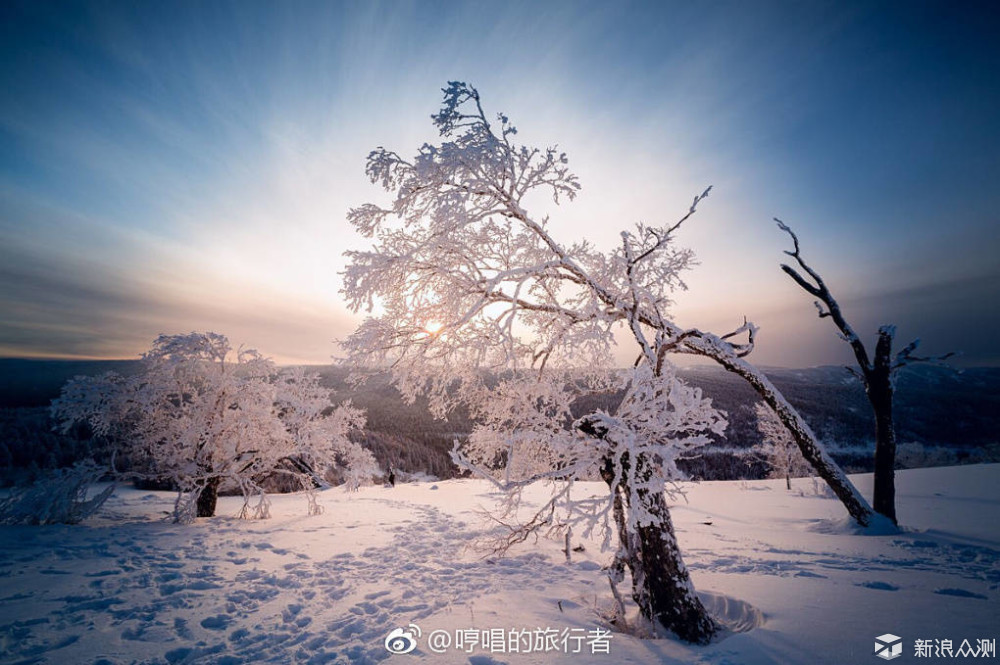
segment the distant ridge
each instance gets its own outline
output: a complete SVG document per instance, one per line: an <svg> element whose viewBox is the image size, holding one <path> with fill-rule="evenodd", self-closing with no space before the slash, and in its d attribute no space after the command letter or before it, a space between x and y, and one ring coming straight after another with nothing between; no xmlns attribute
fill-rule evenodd
<svg viewBox="0 0 1000 665"><path fill-rule="evenodd" d="M896 408L899 441L968 450L997 443L1000 430L1000 368L967 368L960 372L936 366L916 366L904 370L898 378ZM874 424L861 384L840 366L823 366L804 369L766 369L768 376L805 417L820 438L840 445L865 447L871 444ZM464 435L472 425L459 413L449 423L431 419L423 399L412 405L404 404L386 376L377 377L356 388L346 385L347 369L331 365L309 366L323 375L324 384L337 389L338 399L349 398L368 413L369 433L380 433L394 438L396 447L433 447L441 465L448 465L447 451L455 437ZM0 408L46 407L58 395L64 382L77 375L95 375L109 370L128 375L140 370L140 360L65 360L0 358ZM718 408L726 411L730 426L719 444L746 448L759 440L753 406L758 397L743 380L715 366L693 366L680 371L684 380L703 389ZM614 409L621 396L607 395L590 397L580 409Z"/></svg>

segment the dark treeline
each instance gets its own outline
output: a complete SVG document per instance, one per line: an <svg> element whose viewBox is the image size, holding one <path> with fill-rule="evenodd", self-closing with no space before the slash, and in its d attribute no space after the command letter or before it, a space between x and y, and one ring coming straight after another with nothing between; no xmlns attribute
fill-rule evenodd
<svg viewBox="0 0 1000 665"><path fill-rule="evenodd" d="M997 458L997 433L1000 427L1000 368L974 368L959 373L946 368L928 366L905 369L899 376L896 407L899 443L924 446L948 453L934 458L955 463ZM44 469L62 467L97 453L82 431L66 437L52 432L47 407L68 378L82 374L90 375L108 371L131 373L139 369L138 361L47 361L0 359L0 483L29 479ZM453 477L456 472L447 454L456 438L461 439L472 427L465 413L455 413L446 421L431 419L423 400L406 405L385 376L375 376L359 386L348 385L346 369L326 366L312 368L322 373L324 384L337 391L337 399L348 399L367 412L367 429L357 435L385 470L391 466L403 473L424 473L441 478ZM861 385L841 367L824 367L801 370L771 369L767 373L849 472L870 470L874 425ZM760 442L753 408L757 395L739 378L713 367L682 369L681 376L704 390L729 417L727 435L682 465L693 477L707 479L760 478L768 472L764 462L752 455L739 454ZM580 414L599 408L613 411L621 395L593 395L575 405Z"/></svg>

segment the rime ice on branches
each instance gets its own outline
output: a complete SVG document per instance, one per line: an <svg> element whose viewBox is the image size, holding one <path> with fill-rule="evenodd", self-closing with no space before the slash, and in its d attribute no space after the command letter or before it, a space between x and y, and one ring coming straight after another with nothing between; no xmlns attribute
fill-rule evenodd
<svg viewBox="0 0 1000 665"><path fill-rule="evenodd" d="M94 377L78 377L66 384L52 408L53 417L67 431L76 422L87 422L96 435L109 438L131 459L136 474L168 480L179 490L174 515L176 522L214 515L219 486L226 481L238 486L244 497L243 516L267 517L269 504L261 481L276 474L289 475L310 493L329 467L342 466L349 487L355 487L377 470L373 455L348 438L349 431L364 426L363 413L347 404L331 408L330 391L320 386L318 376L296 368L281 370L254 350L233 350L225 336L210 332L160 336L143 358L143 371L129 378L110 373ZM310 511L319 507L310 501Z"/></svg>
<svg viewBox="0 0 1000 665"><path fill-rule="evenodd" d="M368 203L349 211L349 222L373 243L369 250L349 252L343 292L352 309L373 312L344 344L354 363L391 368L397 386L407 399L425 394L435 415L444 416L455 407L466 407L479 424L467 444L454 452L455 462L500 485L515 505L522 486L539 481L553 481L553 498L543 510L562 508L570 521L588 511L610 523L619 540L618 568L632 571L633 594L643 613L689 641L706 642L717 629L694 594L677 547L664 498L664 483L676 475L676 455L705 442L709 433L721 431L725 421L700 394L678 380L667 357L671 353L703 354L745 378L774 410L814 469L830 484L855 519L866 524L872 510L817 441L806 423L761 372L744 360L753 349L757 328L749 321L725 336L679 327L669 315L674 292L685 287L681 274L693 264L693 253L674 244L676 232L695 212L710 190L698 195L680 219L663 225L638 224L622 232L620 245L606 252L581 239L565 245L552 235L548 218L532 215L526 202L541 193L558 202L573 199L580 187L564 153L555 147L537 148L516 144L516 129L506 115L487 116L475 87L452 81L444 91L443 109L431 118L443 139L438 145L424 144L411 160L381 146L369 154L365 173L392 198L383 204ZM582 394L624 387L625 400L616 413L595 412L574 421L571 407ZM610 493L601 506L575 504L569 497L573 478L589 475L606 480ZM617 327L629 331L640 352L634 368L624 373L611 371L610 352ZM552 522L541 513L525 526L530 531Z"/></svg>

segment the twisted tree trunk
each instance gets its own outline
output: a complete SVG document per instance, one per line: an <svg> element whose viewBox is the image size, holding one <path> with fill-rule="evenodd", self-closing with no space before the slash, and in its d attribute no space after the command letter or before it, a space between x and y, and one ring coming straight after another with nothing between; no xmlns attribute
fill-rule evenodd
<svg viewBox="0 0 1000 665"><path fill-rule="evenodd" d="M688 642L703 644L708 643L718 630L718 626L698 598L680 552L670 514L663 493L650 494L639 492L640 498L646 510L659 517L659 524L638 527L639 555L630 562L635 587L636 569L640 567L640 595L648 600L648 607L643 608L646 616L656 619L663 627L673 631L681 639Z"/></svg>
<svg viewBox="0 0 1000 665"><path fill-rule="evenodd" d="M636 492L642 510L653 518L652 523L631 528L627 516L631 493L626 480L628 473L617 474L612 458L605 458L601 471L602 478L608 485L614 497L614 515L619 536L620 546L613 568L628 567L632 583L632 597L645 618L676 634L679 639L696 644L708 644L720 627L709 614L697 595L683 560L664 495L641 490ZM591 436L605 438L607 431L584 418L580 423L580 430ZM639 474L643 473L642 465L647 462L639 459ZM629 464L628 456L623 456L622 465Z"/></svg>

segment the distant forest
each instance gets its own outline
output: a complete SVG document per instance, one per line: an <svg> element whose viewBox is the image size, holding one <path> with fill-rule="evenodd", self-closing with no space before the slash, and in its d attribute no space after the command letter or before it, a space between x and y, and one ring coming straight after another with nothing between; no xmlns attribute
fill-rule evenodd
<svg viewBox="0 0 1000 665"><path fill-rule="evenodd" d="M1000 368L973 368L959 372L943 367L919 366L902 370L897 383L896 416L901 463L906 466L1000 460ZM140 361L68 361L0 359L0 484L29 479L45 469L65 466L101 451L92 449L84 431L65 436L52 431L47 407L66 381L76 375L92 375L108 371L129 374L139 371ZM448 479L458 474L447 455L455 439L465 437L472 425L463 413L454 414L446 421L432 419L422 401L406 405L385 375L374 376L357 388L346 384L347 370L329 365L309 368L321 373L325 385L335 390L336 401L347 399L366 411L368 426L358 439L373 452L383 469L391 466L403 474L420 473ZM841 367L821 367L800 370L772 369L766 373L805 418L833 455L849 472L870 470L874 428L871 412L859 382ZM767 471L763 461L747 451L760 442L754 413L755 393L742 379L713 366L681 369L681 377L704 391L728 415L729 425L726 435L681 464L692 477L713 480L763 477ZM611 394L591 398L576 405L581 414L597 408L613 410L622 396Z"/></svg>

